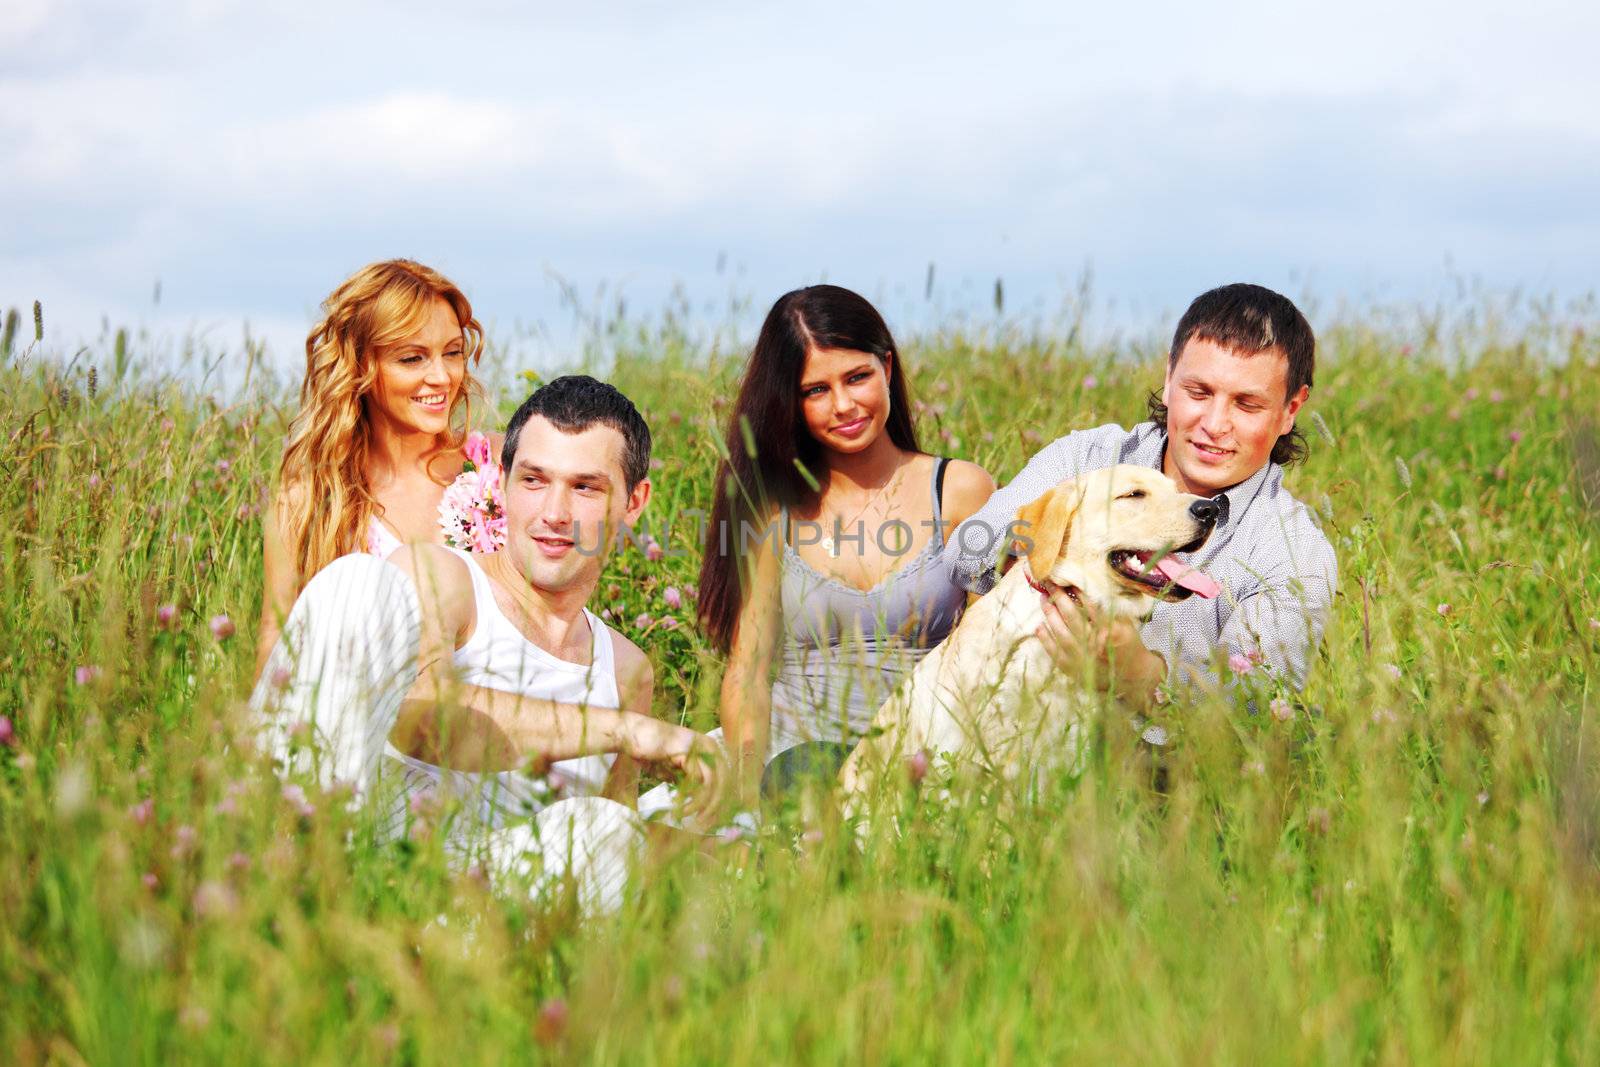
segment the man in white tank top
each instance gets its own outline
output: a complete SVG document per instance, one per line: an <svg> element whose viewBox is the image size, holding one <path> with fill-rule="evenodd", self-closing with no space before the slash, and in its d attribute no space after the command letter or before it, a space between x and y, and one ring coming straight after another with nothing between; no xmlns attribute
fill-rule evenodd
<svg viewBox="0 0 1600 1067"><path fill-rule="evenodd" d="M500 552L479 557L428 544L405 547L382 562L361 555L341 558L306 585L251 701L266 717L269 748L291 767L305 764L296 748L298 722L309 725L320 742L319 776L328 784L342 778L362 792L380 776L400 786L390 814L397 823L431 789L463 802L449 829L451 850L503 874L530 871L534 854L542 860L543 878L571 871L589 904L603 909L620 903L630 857L642 841L642 826L632 807L634 761L666 766L684 774L700 807L714 807L718 747L705 736L650 716L653 675L645 654L585 609L616 531L637 521L649 499L649 432L634 406L618 391L585 375L549 382L523 403L507 427L503 457L507 542ZM601 787L597 756L614 757L607 794L552 801L544 771L554 763L572 785Z"/></svg>

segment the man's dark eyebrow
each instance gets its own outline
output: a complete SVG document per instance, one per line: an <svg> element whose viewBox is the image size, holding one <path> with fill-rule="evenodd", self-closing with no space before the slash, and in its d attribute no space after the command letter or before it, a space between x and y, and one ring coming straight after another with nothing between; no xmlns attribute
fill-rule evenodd
<svg viewBox="0 0 1600 1067"><path fill-rule="evenodd" d="M528 473L549 476L542 466L527 460L518 459L513 466L513 474L518 476ZM609 485L611 480L603 471L594 472L579 472L570 476L570 480L576 482L598 482Z"/></svg>
<svg viewBox="0 0 1600 1067"><path fill-rule="evenodd" d="M1209 383L1190 374L1186 374L1180 380L1180 386L1196 386L1210 390L1215 391L1214 387ZM1267 402L1266 394L1253 390L1249 390L1241 393L1231 394L1237 399L1246 399L1263 403Z"/></svg>

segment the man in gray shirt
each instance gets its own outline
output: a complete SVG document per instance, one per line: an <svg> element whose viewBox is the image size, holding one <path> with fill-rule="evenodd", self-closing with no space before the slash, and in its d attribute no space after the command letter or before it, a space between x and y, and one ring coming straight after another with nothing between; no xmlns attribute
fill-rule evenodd
<svg viewBox="0 0 1600 1067"><path fill-rule="evenodd" d="M1176 328L1160 397L1151 396L1151 420L1127 430L1113 424L1071 433L1048 445L947 540L946 554L959 580L976 594L991 589L1019 530L1012 527L1018 509L1060 482L1099 468L1127 462L1161 470L1183 491L1211 498L1222 504L1220 522L1200 552L1174 555L1208 573L1224 587L1221 596L1159 603L1143 628L1098 625L1089 608L1059 590L1050 598L1041 634L1065 665L1086 655L1104 661L1098 676L1137 706L1148 704L1162 680L1217 680L1224 659L1232 672L1269 671L1297 688L1303 685L1313 651L1321 639L1336 584L1337 564L1332 548L1308 509L1283 489L1284 468L1304 457L1305 447L1293 424L1312 386L1315 341L1309 323L1289 299L1257 285L1232 284L1204 293L1193 302Z"/></svg>

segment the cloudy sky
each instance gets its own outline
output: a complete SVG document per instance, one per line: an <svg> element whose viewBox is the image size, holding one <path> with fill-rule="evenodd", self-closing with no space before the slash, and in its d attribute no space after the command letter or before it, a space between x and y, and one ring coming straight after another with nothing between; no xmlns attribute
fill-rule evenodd
<svg viewBox="0 0 1600 1067"><path fill-rule="evenodd" d="M603 282L639 309L657 308L679 282L703 309L742 293L762 308L785 289L826 277L879 299L895 324L984 307L1001 276L1013 306L1053 308L1087 268L1107 319L1164 329L1193 293L1226 280L1253 279L1316 302L1435 300L1464 280L1574 296L1592 289L1600 239L1600 5L1565 2L1115 5L1026 2L884 4L702 0L573 4L328 0L318 5L218 0L8 1L0 27L0 305L44 301L52 343L65 347L98 334L102 319L232 344L246 323L292 361L323 294L365 261L409 254L454 275L502 336L530 323L562 336L561 278L590 300ZM934 301L922 299L929 263L936 264Z"/></svg>

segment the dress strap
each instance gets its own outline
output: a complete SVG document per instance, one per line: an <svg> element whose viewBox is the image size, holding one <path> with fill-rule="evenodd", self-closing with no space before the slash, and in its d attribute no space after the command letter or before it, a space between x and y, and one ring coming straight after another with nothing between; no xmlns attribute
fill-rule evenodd
<svg viewBox="0 0 1600 1067"><path fill-rule="evenodd" d="M391 554L403 546L403 541L374 513L370 518L366 546L369 554L385 559Z"/></svg>
<svg viewBox="0 0 1600 1067"><path fill-rule="evenodd" d="M942 541L944 536L942 528L942 491L945 473L949 461L948 457L938 457L932 477L932 500L934 528Z"/></svg>

